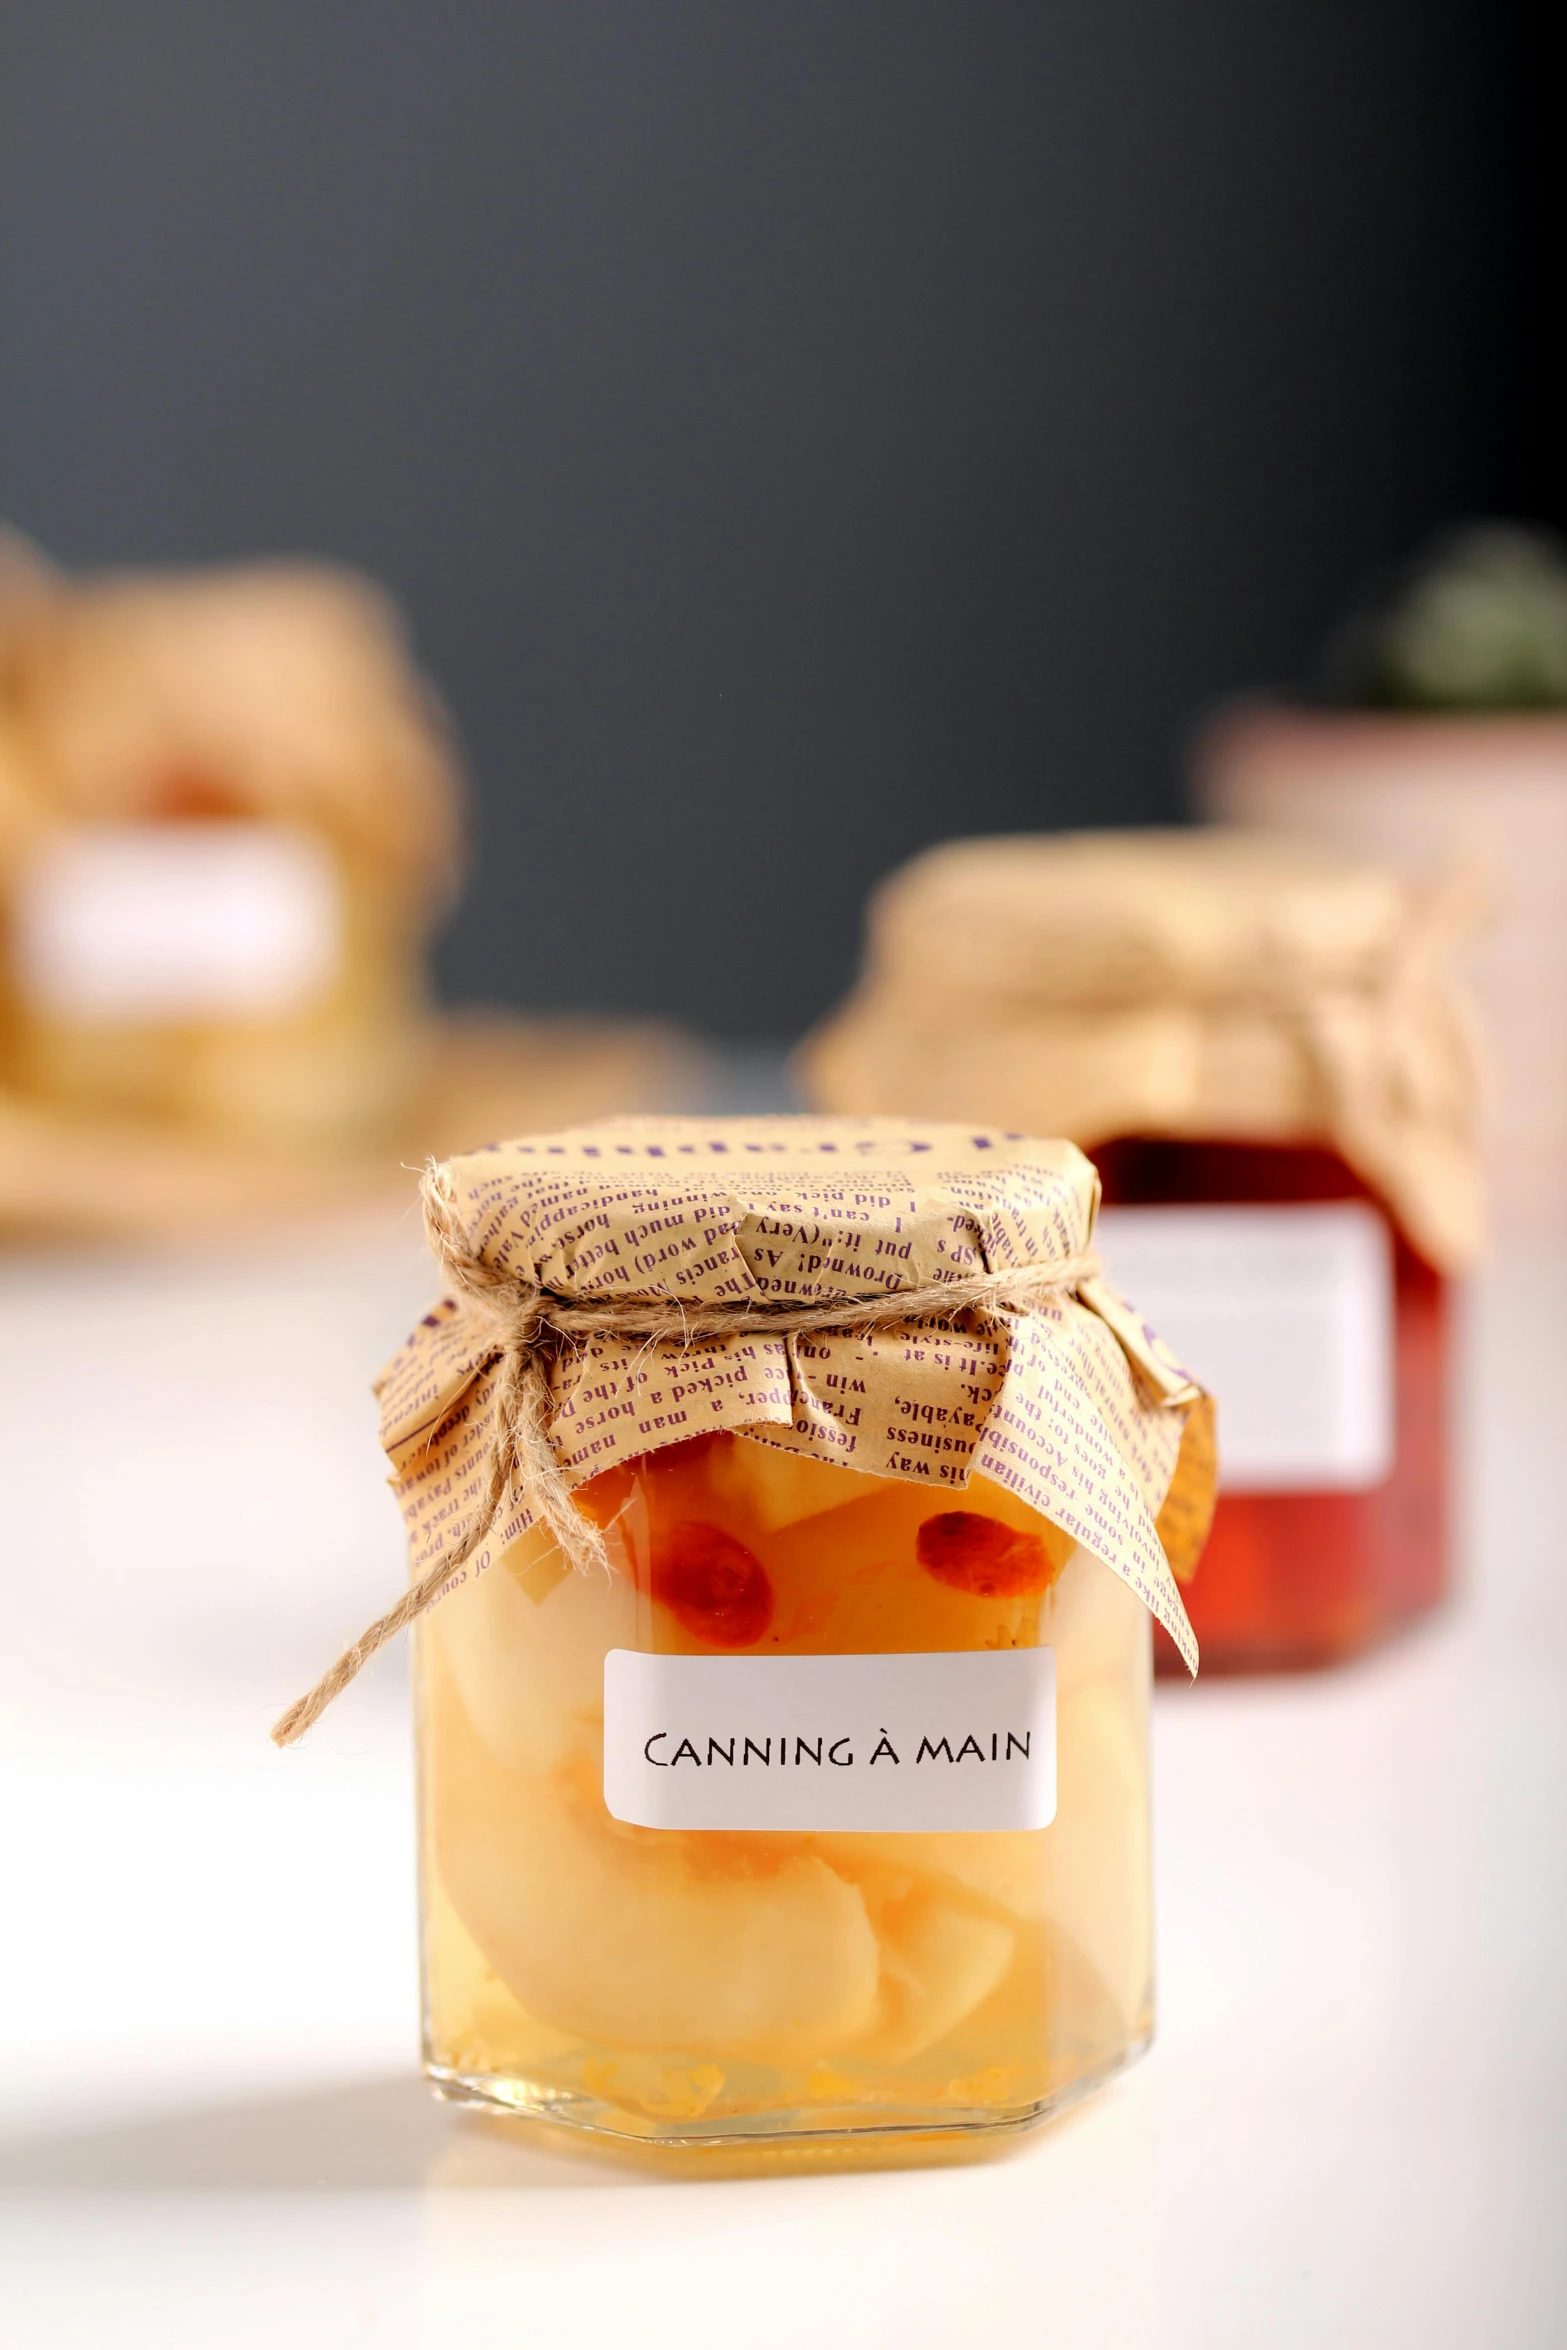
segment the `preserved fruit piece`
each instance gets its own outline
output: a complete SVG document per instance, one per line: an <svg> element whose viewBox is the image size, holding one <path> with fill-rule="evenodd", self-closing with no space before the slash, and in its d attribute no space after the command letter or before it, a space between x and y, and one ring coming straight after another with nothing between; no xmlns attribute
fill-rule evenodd
<svg viewBox="0 0 1567 2350"><path fill-rule="evenodd" d="M808 1853L776 1850L727 1858L703 1852L701 1839L675 1839L609 1821L591 1771L566 1769L541 1780L503 1771L471 1735L458 1710L437 1702L433 1824L443 1886L474 1942L524 2007L557 2030L607 2044L774 2064L803 2061L865 2033L878 2013L878 1946L859 1890Z"/></svg>
<svg viewBox="0 0 1567 2350"><path fill-rule="evenodd" d="M1104 1682L1081 1690L1060 1712L1058 1808L1044 1855L1042 1909L1082 1954L1103 1987L1123 2028L1130 2027L1142 2007L1151 1970L1150 1862L1146 1805L1146 1760L1129 1717L1127 1694Z"/></svg>
<svg viewBox="0 0 1567 2350"><path fill-rule="evenodd" d="M539 1773L579 1753L598 1754L602 1728L603 1658L609 1648L635 1642L638 1620L637 1592L623 1575L575 1575L547 1541L535 1532L462 1588L460 1604L444 1604L432 1617L427 1638L453 1682L453 1699L497 1762L510 1771Z"/></svg>
<svg viewBox="0 0 1567 2350"><path fill-rule="evenodd" d="M875 2030L858 2044L855 2053L861 2063L897 2065L921 2056L940 2043L1000 1985L1013 1961L1017 1937L1011 1922L957 1897L937 1879L924 1881L917 1875L904 1877L894 1892L878 1901L873 1890L868 1897L882 1956L880 2017Z"/></svg>
<svg viewBox="0 0 1567 2350"><path fill-rule="evenodd" d="M1003 1525L998 1520L969 1511L951 1511L927 1520L920 1528L915 1551L922 1567L954 1588L985 1596L1016 1596L1043 1592L1055 1569L1040 1538Z"/></svg>
<svg viewBox="0 0 1567 2350"><path fill-rule="evenodd" d="M773 1617L773 1593L765 1571L751 1550L721 1527L698 1520L684 1520L660 1536L653 1549L651 1572L652 1596L670 1609L694 1637L721 1647L751 1646L764 1635Z"/></svg>
<svg viewBox="0 0 1567 2350"><path fill-rule="evenodd" d="M764 1440L749 1438L714 1445L705 1466L709 1483L735 1521L748 1523L761 1533L771 1533L874 1493L883 1481Z"/></svg>

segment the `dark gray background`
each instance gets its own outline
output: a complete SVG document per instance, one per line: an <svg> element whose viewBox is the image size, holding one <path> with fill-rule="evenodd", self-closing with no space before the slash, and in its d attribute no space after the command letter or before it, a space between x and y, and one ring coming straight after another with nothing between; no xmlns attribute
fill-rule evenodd
<svg viewBox="0 0 1567 2350"><path fill-rule="evenodd" d="M795 1033L848 979L865 886L894 860L944 833L1168 816L1178 808L1182 733L1216 693L1305 671L1345 590L1448 513L1529 502L1530 295L1518 257L1529 63L1509 15L1452 0L954 0L509 0L12 0L0 108L0 493L9 516L73 564L319 548L380 572L400 597L465 736L479 798L477 875L442 955L448 992L538 1003L648 1006L735 1036Z"/></svg>

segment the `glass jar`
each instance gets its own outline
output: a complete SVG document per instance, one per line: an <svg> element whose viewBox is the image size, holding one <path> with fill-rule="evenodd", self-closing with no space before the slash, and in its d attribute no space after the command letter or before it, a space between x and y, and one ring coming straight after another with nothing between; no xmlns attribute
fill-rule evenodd
<svg viewBox="0 0 1567 2350"><path fill-rule="evenodd" d="M956 1493L859 1472L730 1432L670 1444L579 1488L578 1503L607 1532L610 1572L580 1574L539 1530L490 1563L482 1552L418 1629L426 2065L448 2095L644 2142L691 2146L763 2140L834 2144L1005 2131L1038 2121L1146 2047L1153 2018L1147 1754L1150 1616L1125 1581L998 1485L978 1476Z"/></svg>
<svg viewBox="0 0 1567 2350"><path fill-rule="evenodd" d="M1449 1284L1413 1247L1385 1204L1332 1149L1251 1142L1128 1138L1095 1149L1108 1211L1099 1232L1111 1275L1220 1399L1221 1490L1201 1567L1184 1595L1206 1672L1323 1666L1361 1653L1438 1604L1448 1588L1447 1420ZM1157 1631L1157 1669L1186 1676L1173 1642ZM1279 1415L1292 1423L1281 1442Z"/></svg>
<svg viewBox="0 0 1567 2350"><path fill-rule="evenodd" d="M316 565L272 564L68 580L42 570L8 579L0 636L0 1081L43 1109L169 1129L189 1143L331 1147L375 1140L415 1099L427 1047L424 968L431 921L458 868L460 778L452 749L392 612L369 582Z"/></svg>
<svg viewBox="0 0 1567 2350"><path fill-rule="evenodd" d="M90 1114L156 1119L245 1138L344 1139L379 1130L408 1100L422 1043L422 920L395 889L319 825L293 827L207 810L122 824L60 826L22 867L8 920L0 916L0 1065L21 1092Z"/></svg>

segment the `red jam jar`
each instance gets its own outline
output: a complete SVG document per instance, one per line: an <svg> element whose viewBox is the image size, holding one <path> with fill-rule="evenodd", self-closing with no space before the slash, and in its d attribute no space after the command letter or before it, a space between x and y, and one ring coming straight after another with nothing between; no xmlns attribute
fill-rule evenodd
<svg viewBox="0 0 1567 2350"><path fill-rule="evenodd" d="M1220 1399L1221 1488L1211 1533L1186 1603L1208 1672L1326 1666L1370 1648L1437 1604L1447 1591L1450 1566L1448 1449L1449 1283L1413 1246L1386 1203L1328 1146L1148 1137L1120 1139L1095 1149L1106 1204L1098 1235L1114 1279ZM1186 1674L1172 1643L1156 1636L1158 1669Z"/></svg>
<svg viewBox="0 0 1567 2350"><path fill-rule="evenodd" d="M1327 1665L1365 1650L1440 1601L1448 1582L1447 1282L1472 1260L1479 1234L1478 1119L1471 1017L1449 968L1471 906L1459 877L1428 886L1387 867L1260 830L1200 828L949 842L884 882L870 908L866 962L856 994L810 1040L802 1061L815 1101L838 1112L900 1112L1068 1134L1099 1166L1105 1207L1095 1237L1111 1279L1216 1400L1220 1487L1215 1522L1186 1604L1206 1669L1240 1671Z"/></svg>

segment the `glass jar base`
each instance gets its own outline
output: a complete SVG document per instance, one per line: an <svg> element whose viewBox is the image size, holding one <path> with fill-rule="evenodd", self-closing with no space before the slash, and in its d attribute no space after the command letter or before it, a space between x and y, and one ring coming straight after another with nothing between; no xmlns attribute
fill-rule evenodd
<svg viewBox="0 0 1567 2350"><path fill-rule="evenodd" d="M730 2157L745 2167L769 2168L938 2163L981 2158L1060 2115L1134 2063L1152 2044L1151 2024L1105 2063L1080 2074L1040 2099L1014 2106L851 2106L767 2111L688 2123L656 2118L594 2096L509 2075L467 2073L427 2062L425 2073L441 2099L495 2117L550 2125L577 2140L619 2154L670 2158L678 2168L703 2168L705 2157Z"/></svg>

